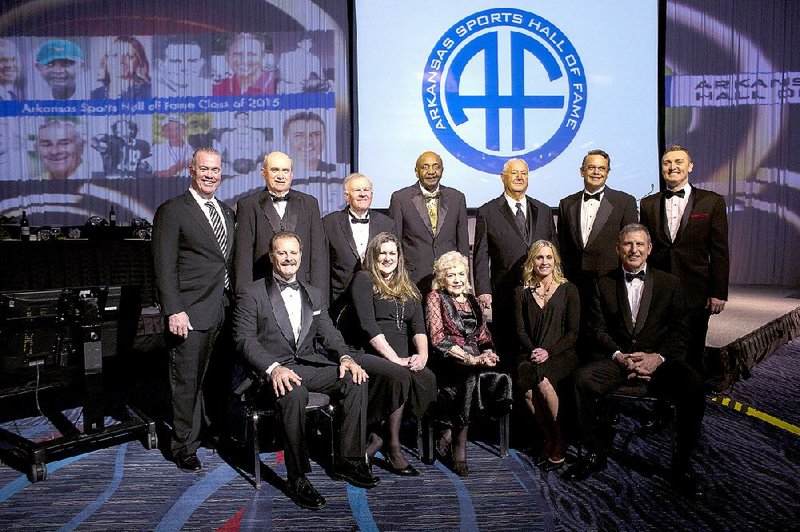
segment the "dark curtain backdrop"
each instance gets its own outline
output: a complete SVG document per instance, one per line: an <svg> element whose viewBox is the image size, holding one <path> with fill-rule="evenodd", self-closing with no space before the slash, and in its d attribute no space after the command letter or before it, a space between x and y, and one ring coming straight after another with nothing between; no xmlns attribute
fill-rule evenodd
<svg viewBox="0 0 800 532"><path fill-rule="evenodd" d="M666 35L666 142L684 145L691 150L695 168L689 181L724 195L729 209L731 264L731 283L800 285L800 105L800 3L795 0L669 0L667 6Z"/></svg>

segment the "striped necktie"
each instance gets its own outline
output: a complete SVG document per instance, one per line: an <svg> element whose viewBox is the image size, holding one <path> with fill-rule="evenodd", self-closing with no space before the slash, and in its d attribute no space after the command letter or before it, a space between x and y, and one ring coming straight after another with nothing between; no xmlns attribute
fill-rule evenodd
<svg viewBox="0 0 800 532"><path fill-rule="evenodd" d="M207 201L205 204L209 211L212 228L224 257L227 257L227 239L225 229L219 214L212 201ZM230 289L230 280L226 266L225 275L225 288Z"/></svg>

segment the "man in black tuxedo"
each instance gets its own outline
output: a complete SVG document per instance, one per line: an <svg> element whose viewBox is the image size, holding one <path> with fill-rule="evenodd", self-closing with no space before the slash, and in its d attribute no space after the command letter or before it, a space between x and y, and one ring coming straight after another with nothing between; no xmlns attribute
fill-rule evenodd
<svg viewBox="0 0 800 532"><path fill-rule="evenodd" d="M296 233L278 231L269 244L269 255L274 271L265 279L251 282L237 289L237 299L233 322L237 348L251 366L269 378L276 403L277 415L283 438L288 481L287 494L300 506L311 509L319 509L325 505L325 500L308 481L306 474L311 471L305 433L305 409L310 391L328 393L341 399L342 423L338 436L340 463L336 465L333 476L361 487L372 488L380 481L369 472L365 457L367 394L367 373L351 358L349 349L331 321L319 290L304 283L297 274L302 263L301 241ZM325 350L317 351L317 344Z"/></svg>
<svg viewBox="0 0 800 532"><path fill-rule="evenodd" d="M666 150L662 158L662 174L667 186L666 190L642 199L640 217L641 223L649 229L653 239L652 265L678 277L687 296L690 332L689 349L690 362L697 367L701 367L710 315L719 313L724 309L728 294L729 270L728 225L724 198L719 194L689 185L689 175L693 169L693 162L687 149L673 144Z"/></svg>
<svg viewBox="0 0 800 532"><path fill-rule="evenodd" d="M265 157L262 173L266 183L266 188L239 200L237 206L236 254L234 262L238 286L243 286L254 280L268 278L273 270L268 255L268 244L274 234L281 231L291 231L298 234L306 250L298 274L301 280L312 285L320 291L327 303L329 288L328 256L318 202L314 197L296 190L290 190L293 174L293 164L291 158L282 152L272 152Z"/></svg>
<svg viewBox="0 0 800 532"><path fill-rule="evenodd" d="M433 264L436 259L446 252L455 250L468 257L469 253L469 238L465 196L456 189L440 185L443 172L442 158L436 153L428 151L420 155L416 162L415 171L418 182L393 193L390 200L390 215L394 220L401 237L407 270L412 281L416 283L423 295L429 292L433 277Z"/></svg>
<svg viewBox="0 0 800 532"><path fill-rule="evenodd" d="M511 159L505 163L501 177L505 190L501 196L486 203L477 210L473 256L473 265L476 295L483 309L492 308L494 338L499 354L510 362L517 353L513 298L514 288L522 282L522 269L529 246L538 240L545 239L556 244L556 229L551 210L547 205L526 195L528 184L528 165L523 159Z"/></svg>
<svg viewBox="0 0 800 532"><path fill-rule="evenodd" d="M595 360L579 369L575 377L575 394L582 441L589 453L565 472L565 480L581 480L606 467L609 442L602 435L608 432L598 421L598 401L625 382L645 381L650 394L671 400L676 406L676 449L672 465L671 481L682 491L693 493L696 488L696 480L690 469L690 456L698 441L705 407L705 394L701 378L686 362L686 308L681 284L678 278L648 266L647 259L652 249L650 235L644 226L638 223L625 226L620 233L616 248L623 266L597 278L587 324L593 343Z"/></svg>
<svg viewBox="0 0 800 532"><path fill-rule="evenodd" d="M351 282L356 272L360 270L367 244L377 233L388 232L397 235L394 221L384 214L370 210L373 197L372 183L367 176L359 173L353 173L344 178L344 194L347 205L345 209L328 214L322 219L328 243L330 270L330 307L332 316L336 316L349 299L348 294Z"/></svg>
<svg viewBox="0 0 800 532"><path fill-rule="evenodd" d="M625 225L639 221L635 198L629 194L611 189L606 184L611 169L610 156L602 150L596 149L588 152L584 158L580 170L585 189L560 200L557 230L563 270L568 279L579 287L582 302L585 310L592 294L594 280L600 275L619 267L619 258L614 248L619 232Z"/></svg>
<svg viewBox="0 0 800 532"><path fill-rule="evenodd" d="M194 153L189 168L191 182L189 190L163 203L156 211L153 227L153 250L156 281L163 315L167 318L168 337L167 342L170 347L170 383L172 394L173 426L171 450L178 467L185 471L199 471L202 465L196 455L200 442L202 424L208 422L203 390L204 379L212 351L225 321L226 309L232 301L234 211L213 196L221 182L221 161L219 153L211 148L201 148Z"/></svg>

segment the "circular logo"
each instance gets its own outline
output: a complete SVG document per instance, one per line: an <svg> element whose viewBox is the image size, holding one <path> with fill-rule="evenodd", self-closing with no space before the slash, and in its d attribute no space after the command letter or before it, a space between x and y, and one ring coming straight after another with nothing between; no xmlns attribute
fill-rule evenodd
<svg viewBox="0 0 800 532"><path fill-rule="evenodd" d="M470 167L490 173L500 173L505 162L512 156L526 160L531 170L541 167L553 160L568 146L578 132L585 114L587 95L586 77L579 55L565 34L548 20L535 14L517 9L498 8L482 11L465 17L450 28L437 42L428 58L423 75L422 96L424 111L432 130L446 150Z"/></svg>

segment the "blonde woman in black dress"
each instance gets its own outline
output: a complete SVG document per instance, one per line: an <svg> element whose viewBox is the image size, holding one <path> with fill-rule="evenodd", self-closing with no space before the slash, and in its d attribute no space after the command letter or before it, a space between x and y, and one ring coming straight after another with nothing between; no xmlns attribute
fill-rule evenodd
<svg viewBox="0 0 800 532"><path fill-rule="evenodd" d="M529 248L523 270L523 284L515 290L515 315L520 348L518 367L518 382L528 408L533 414L544 439L538 463L542 469L549 471L561 467L565 458L565 447L558 418L559 400L556 390L559 382L573 372L577 366L576 344L580 320L580 302L577 287L566 281L561 269L561 262L558 252L552 243L546 240L538 240Z"/></svg>

